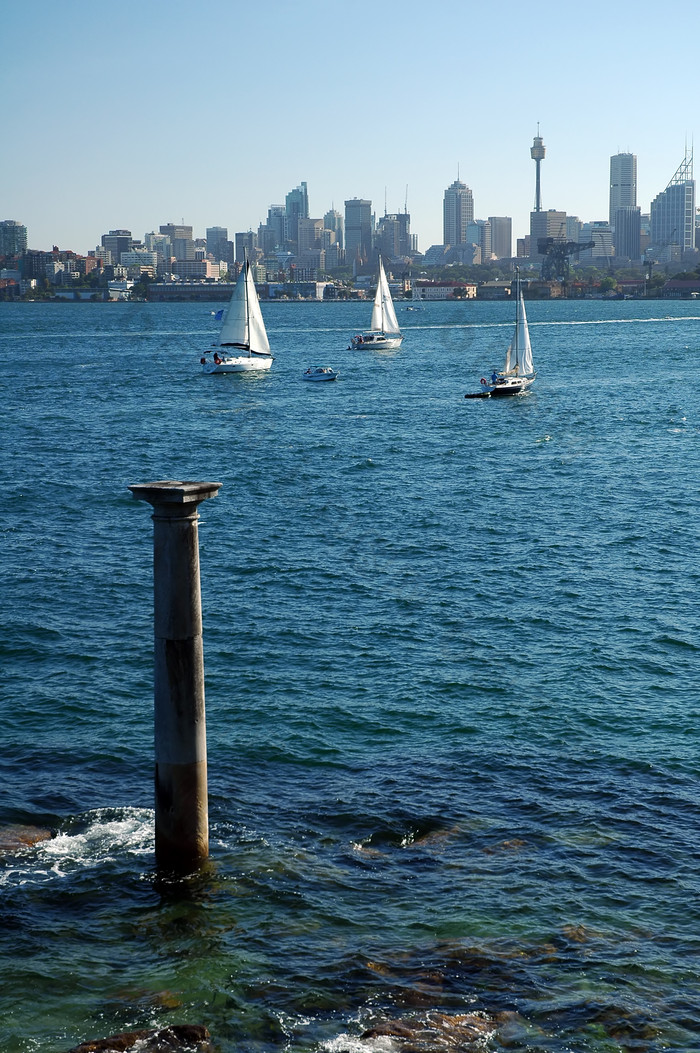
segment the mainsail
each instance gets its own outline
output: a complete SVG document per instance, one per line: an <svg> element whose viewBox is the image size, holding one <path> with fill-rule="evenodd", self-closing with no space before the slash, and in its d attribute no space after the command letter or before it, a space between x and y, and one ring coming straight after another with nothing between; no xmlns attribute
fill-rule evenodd
<svg viewBox="0 0 700 1053"><path fill-rule="evenodd" d="M390 334L399 334L400 330L384 269L382 261L380 256L379 263L379 275L372 313L370 327L372 331Z"/></svg>
<svg viewBox="0 0 700 1053"><path fill-rule="evenodd" d="M224 317L218 341L219 346L234 346L248 350L249 354L270 354L270 347L261 312L249 261L246 259Z"/></svg>
<svg viewBox="0 0 700 1053"><path fill-rule="evenodd" d="M534 370L529 332L524 302L520 285L518 280L515 332L506 353L505 370L506 375L513 372L520 376L532 374Z"/></svg>

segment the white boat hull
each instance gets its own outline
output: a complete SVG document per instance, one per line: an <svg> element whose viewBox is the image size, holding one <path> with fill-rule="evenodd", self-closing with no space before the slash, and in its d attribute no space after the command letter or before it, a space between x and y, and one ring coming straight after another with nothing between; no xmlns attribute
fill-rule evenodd
<svg viewBox="0 0 700 1053"><path fill-rule="evenodd" d="M338 372L328 367L324 368L320 368L306 370L302 376L303 381L316 382L326 382L335 380L338 376Z"/></svg>
<svg viewBox="0 0 700 1053"><path fill-rule="evenodd" d="M201 363L203 372L208 374L221 373L232 373L269 370L273 360L272 356L263 356L254 355L250 356L223 356L218 364L212 359L203 356Z"/></svg>
<svg viewBox="0 0 700 1053"><path fill-rule="evenodd" d="M362 350L379 350L396 349L400 347L403 337L401 334L395 335L368 332L357 336L352 339L351 344L352 348Z"/></svg>

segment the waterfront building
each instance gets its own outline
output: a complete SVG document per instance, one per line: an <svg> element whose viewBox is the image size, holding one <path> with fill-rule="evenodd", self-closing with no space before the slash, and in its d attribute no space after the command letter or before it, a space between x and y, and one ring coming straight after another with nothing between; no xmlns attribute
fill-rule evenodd
<svg viewBox="0 0 700 1053"><path fill-rule="evenodd" d="M617 210L626 207L635 207L637 203L637 156L630 153L619 153L610 157L609 219L610 226L614 229Z"/></svg>
<svg viewBox="0 0 700 1053"><path fill-rule="evenodd" d="M512 257L512 219L509 217L492 217L487 218L491 228L491 252L496 259L506 259Z"/></svg>
<svg viewBox="0 0 700 1053"><path fill-rule="evenodd" d="M355 264L355 262L367 262L370 258L372 246L372 205L371 200L354 198L345 201L345 237L346 259L349 264Z"/></svg>
<svg viewBox="0 0 700 1053"><path fill-rule="evenodd" d="M187 260L177 260L173 265L173 273L178 275L182 280L218 280L220 276L220 270L218 262L207 260L202 260L191 259Z"/></svg>
<svg viewBox="0 0 700 1053"><path fill-rule="evenodd" d="M474 205L472 191L466 184L457 179L444 191L443 210L443 243L453 247L467 244L467 225L474 220Z"/></svg>
<svg viewBox="0 0 700 1053"><path fill-rule="evenodd" d="M650 248L660 260L676 258L680 254L693 250L695 246L695 182L693 176L693 153L686 150L684 159L664 191L657 195L651 204L650 217Z"/></svg>
<svg viewBox="0 0 700 1053"><path fill-rule="evenodd" d="M0 222L0 256L4 256L9 257L23 254L27 249L27 230L26 226L15 220L5 220Z"/></svg>
<svg viewBox="0 0 700 1053"><path fill-rule="evenodd" d="M133 249L126 253L122 253L119 262L125 267L129 278L134 277L134 271L137 275L142 273L149 274L154 279L158 273L158 252L150 252L146 249Z"/></svg>
<svg viewBox="0 0 700 1053"><path fill-rule="evenodd" d="M442 301L454 299L477 299L477 285L471 282L449 281L436 281L418 280L416 284L422 299L428 301Z"/></svg>

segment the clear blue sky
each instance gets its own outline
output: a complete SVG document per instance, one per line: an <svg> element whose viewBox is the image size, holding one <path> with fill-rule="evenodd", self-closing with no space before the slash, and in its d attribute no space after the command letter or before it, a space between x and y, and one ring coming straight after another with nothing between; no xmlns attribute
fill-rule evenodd
<svg viewBox="0 0 700 1053"><path fill-rule="evenodd" d="M414 0L308 0L243 3L238 0L121 0L117 4L0 0L3 43L0 71L4 157L0 170L0 219L15 219L27 225L30 248L61 247L87 253L108 229L129 228L136 238L164 223L184 220L203 238L206 226L223 225L232 233L257 227L271 203L284 203L285 192L306 180L312 217L355 196L371 199L378 215L408 207L421 250L442 241L442 192L458 175L473 189L476 217L512 215L515 236L526 234L534 198L534 165L528 153L539 122L547 153L542 169L543 204L589 220L608 218L609 155L626 150L638 155L638 202L644 211L674 173L692 139L700 97L697 0L586 2L427 3Z"/></svg>

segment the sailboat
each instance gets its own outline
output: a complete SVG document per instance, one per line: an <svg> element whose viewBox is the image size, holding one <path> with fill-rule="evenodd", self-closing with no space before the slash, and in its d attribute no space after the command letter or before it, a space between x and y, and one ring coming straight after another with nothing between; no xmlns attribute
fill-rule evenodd
<svg viewBox="0 0 700 1053"><path fill-rule="evenodd" d="M510 343L507 349L504 370L500 372L494 371L489 378L481 378L481 390L475 397L501 396L519 394L528 389L534 381L536 376L534 369L529 331L520 279L519 269L516 278L516 312L515 329Z"/></svg>
<svg viewBox="0 0 700 1053"><path fill-rule="evenodd" d="M204 373L229 373L270 369L273 360L254 282L249 260L246 258L222 321L221 329L213 352L207 352L200 360Z"/></svg>
<svg viewBox="0 0 700 1053"><path fill-rule="evenodd" d="M404 308L408 311L419 311L424 309L422 303L422 297L419 289L416 283L412 280L411 285L411 303Z"/></svg>
<svg viewBox="0 0 700 1053"><path fill-rule="evenodd" d="M397 319L381 257L379 257L379 270L377 286L370 323L370 330L352 338L351 347L357 349L370 349L374 350L393 349L400 347L403 337Z"/></svg>

